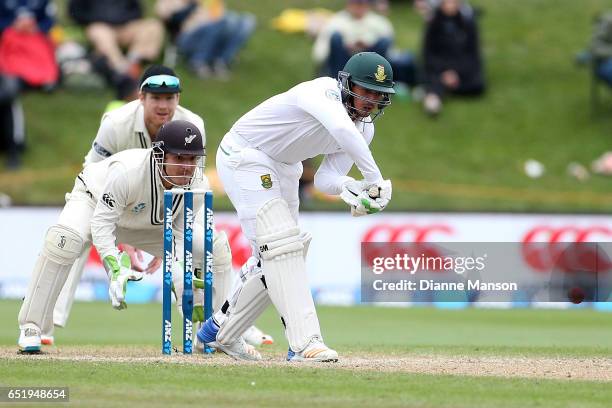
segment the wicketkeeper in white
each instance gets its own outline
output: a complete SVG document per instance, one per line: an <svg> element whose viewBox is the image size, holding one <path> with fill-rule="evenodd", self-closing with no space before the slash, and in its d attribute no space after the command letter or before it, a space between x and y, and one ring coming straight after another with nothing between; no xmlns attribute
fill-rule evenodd
<svg viewBox="0 0 612 408"><path fill-rule="evenodd" d="M305 268L305 260L311 236L298 227L298 181L302 172L301 161L322 154L324 159L315 176L315 186L325 193L338 195L350 205L352 214L357 216L375 213L385 209L391 198L391 182L383 178L368 146L374 135L374 121L390 103L390 94L394 93L393 73L387 60L376 53L364 52L350 58L337 80L325 77L302 83L265 101L241 117L224 137L217 152L216 168L228 195L237 210L243 232L252 244L254 257L247 262L244 282L218 312L206 322L198 332L199 340L224 351L240 340L240 336L263 311L271 300L281 317L289 344L288 361L337 361L338 354L324 344ZM356 180L346 175L355 163L364 180Z"/></svg>
<svg viewBox="0 0 612 408"><path fill-rule="evenodd" d="M43 248L36 263L18 319L20 328L19 347L22 352L39 353L41 345L41 327L55 306L59 294L74 263L91 244L95 245L102 259L110 280L109 295L114 308L124 310L127 281L142 279L142 272L133 271L128 254L116 248L119 241L144 250L155 256L161 256L163 249L163 191L174 187L208 189L208 184L204 174L205 144L203 135L194 123L178 120L165 123L159 131L152 148L126 150L99 162L90 164L77 176L74 187L57 223L48 230ZM182 195L176 195L173 202L174 247L177 254L182 254L183 218ZM203 234L202 224L194 223L194 268L202 268ZM259 353L241 339L233 351L242 358L259 359ZM196 219L203 209L203 199L199 195L193 198ZM203 303L203 291L198 290L194 292L194 305ZM182 268L177 268L181 272L173 274L175 286L182 280ZM176 293L179 300L183 293Z"/></svg>
<svg viewBox="0 0 612 408"><path fill-rule="evenodd" d="M141 78L139 99L104 114L97 134L85 159L84 166L101 161L119 152L130 149L151 147L161 126L168 121L180 119L192 122L205 138L204 123L200 116L179 105L181 89L180 80L172 69L161 65L153 65L146 69ZM89 255L90 243L81 256L77 259L61 291L53 312L52 320L46 318L42 331L42 344L54 344L54 326L65 327L74 301L76 291ZM215 281L216 288L230 291L234 278L231 272L231 253L225 231L215 231L214 268L228 273L218 274L219 280L223 277L226 281ZM133 269L138 272L151 273L155 272L161 264L161 258L155 256L146 267L142 266L143 255L141 249L122 243L122 250L129 255ZM249 330L247 340L254 345L273 342L272 338L254 327ZM216 290L217 295L225 297L220 290ZM180 308L180 298L176 304ZM201 310L196 308L196 314Z"/></svg>

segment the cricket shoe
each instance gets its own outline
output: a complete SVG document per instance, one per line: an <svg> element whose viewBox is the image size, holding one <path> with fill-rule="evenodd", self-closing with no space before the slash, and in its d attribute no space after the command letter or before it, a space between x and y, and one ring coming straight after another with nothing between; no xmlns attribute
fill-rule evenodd
<svg viewBox="0 0 612 408"><path fill-rule="evenodd" d="M294 352L289 348L287 357L287 361L294 362L307 362L311 361L316 362L338 362L338 353L334 350L329 348L325 345L320 337L314 336L310 341L306 348L300 352Z"/></svg>
<svg viewBox="0 0 612 408"><path fill-rule="evenodd" d="M244 360L257 361L262 359L261 354L252 346L246 343L243 337L239 337L237 341L229 345L222 344L216 341L216 336L220 328L211 316L197 332L197 335L199 342L223 352L236 360Z"/></svg>
<svg viewBox="0 0 612 408"><path fill-rule="evenodd" d="M19 350L22 353L28 353L33 354L40 353L41 349L41 341L40 330L32 327L28 327L20 330L20 334L18 342Z"/></svg>
<svg viewBox="0 0 612 408"><path fill-rule="evenodd" d="M259 329L255 326L251 326L250 328L246 330L243 334L244 339L246 343L251 345L257 347L264 345L270 345L274 343L272 336L264 333Z"/></svg>

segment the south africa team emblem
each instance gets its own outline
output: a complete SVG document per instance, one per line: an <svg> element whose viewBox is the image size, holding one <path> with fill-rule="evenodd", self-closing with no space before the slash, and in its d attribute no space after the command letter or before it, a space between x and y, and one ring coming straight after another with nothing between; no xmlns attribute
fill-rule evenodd
<svg viewBox="0 0 612 408"><path fill-rule="evenodd" d="M386 78L387 77L385 73L384 66L378 64L376 74L375 72L374 76L377 82L384 82Z"/></svg>
<svg viewBox="0 0 612 408"><path fill-rule="evenodd" d="M272 181L271 176L270 174L266 174L260 176L262 182L262 186L266 189L270 189L272 186Z"/></svg>

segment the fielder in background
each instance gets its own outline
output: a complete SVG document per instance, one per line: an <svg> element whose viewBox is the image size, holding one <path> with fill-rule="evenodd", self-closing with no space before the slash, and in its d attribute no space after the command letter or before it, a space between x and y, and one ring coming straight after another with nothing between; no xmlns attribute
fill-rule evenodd
<svg viewBox="0 0 612 408"><path fill-rule="evenodd" d="M323 77L299 84L286 92L270 98L241 117L224 137L217 152L216 168L228 195L237 211L243 232L253 247L253 256L243 268L243 283L226 303L198 331L198 339L231 355L232 349L242 334L264 310L271 300L279 314L289 343L288 361L337 361L338 354L324 344L305 268L305 260L311 236L298 227L298 181L302 172L301 161L323 154L324 159L315 176L314 185L325 193L339 195L348 203L354 216L371 214L384 210L391 198L391 180L384 180L368 146L374 135L374 121L390 103L390 94L394 94L392 69L386 59L374 52L363 52L350 57L337 79ZM359 181L347 176L354 163L365 179Z"/></svg>
<svg viewBox="0 0 612 408"><path fill-rule="evenodd" d="M153 65L145 70L140 81L139 99L104 114L91 148L85 158L84 167L103 160L121 151L138 148L150 148L155 140L162 125L168 121L180 119L192 122L205 138L204 122L200 116L179 105L181 89L180 80L172 69L161 65ZM54 327L65 327L74 301L76 291L89 255L89 245L72 268L55 306L52 319L47 319L42 330L42 343L48 345L54 344ZM212 301L215 306L220 306L232 286L234 277L231 271L231 253L225 231L215 231L214 258L214 267L220 280L222 276L224 281L215 281L215 293L219 298ZM143 257L142 251L122 242L121 249L128 254L133 269L138 272L151 273L155 272L161 264L161 258L155 256L146 267L141 264ZM254 345L271 344L273 339L253 326L246 334L249 343ZM177 305L180 308L180 298Z"/></svg>
<svg viewBox="0 0 612 408"><path fill-rule="evenodd" d="M160 128L152 148L127 150L116 154L100 162L90 164L78 175L71 193L57 223L48 230L42 250L37 260L25 298L18 317L20 331L19 350L26 353L38 353L41 347L41 329L54 308L59 294L74 263L92 243L96 246L109 277L109 295L113 307L120 310L126 308L125 298L128 280L142 279L142 272L133 271L128 254L117 247L118 241L144 250L155 256L161 256L163 249L163 191L172 187L208 189L208 183L204 176L205 140L197 125L187 121L178 120L167 123ZM175 240L175 254L182 254L183 216L182 194L174 198L172 212ZM202 268L203 236L202 225L195 223L194 228L194 268ZM259 358L257 351L241 339L233 351L244 358ZM204 207L201 195L194 198L194 211L197 217ZM194 304L203 305L203 290L194 290ZM175 273L173 277L175 284L183 279L182 273ZM221 282L225 279L221 276L216 276Z"/></svg>

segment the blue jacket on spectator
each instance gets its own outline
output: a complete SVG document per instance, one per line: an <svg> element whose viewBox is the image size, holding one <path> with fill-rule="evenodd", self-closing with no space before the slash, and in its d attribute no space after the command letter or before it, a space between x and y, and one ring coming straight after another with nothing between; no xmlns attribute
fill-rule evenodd
<svg viewBox="0 0 612 408"><path fill-rule="evenodd" d="M12 25L14 21L20 14L27 13L34 16L40 30L46 33L50 30L54 22L54 6L47 0L5 0L0 2L0 33L8 27Z"/></svg>

